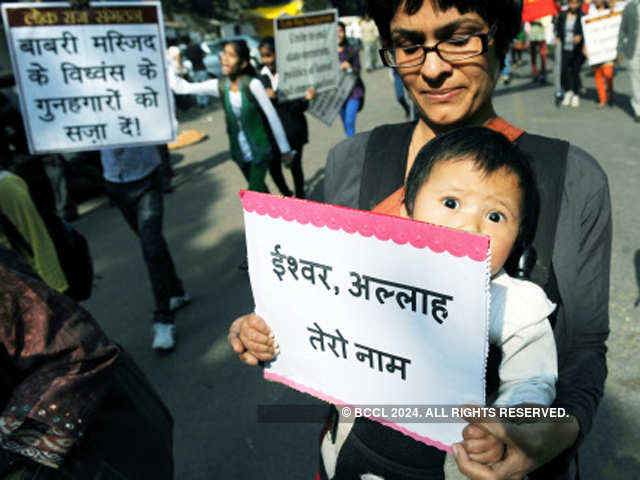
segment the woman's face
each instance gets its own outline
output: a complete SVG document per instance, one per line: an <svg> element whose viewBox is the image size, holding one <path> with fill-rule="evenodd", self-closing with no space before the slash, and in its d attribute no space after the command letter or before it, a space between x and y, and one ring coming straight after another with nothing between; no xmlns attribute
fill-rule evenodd
<svg viewBox="0 0 640 480"><path fill-rule="evenodd" d="M225 46L223 51L221 55L221 66L222 74L226 76L238 74L246 65L246 61L241 61L234 47L231 43L225 44Z"/></svg>
<svg viewBox="0 0 640 480"><path fill-rule="evenodd" d="M344 28L340 25L338 25L337 29L338 39L338 43L339 45L342 44L345 38L345 33Z"/></svg>
<svg viewBox="0 0 640 480"><path fill-rule="evenodd" d="M275 57L275 53L271 49L266 46L259 47L259 51L261 59L261 63L266 66L274 74L276 70Z"/></svg>
<svg viewBox="0 0 640 480"><path fill-rule="evenodd" d="M581 5L581 1L579 0L569 0L568 5L570 11L571 9L571 12L575 13L579 10Z"/></svg>
<svg viewBox="0 0 640 480"><path fill-rule="evenodd" d="M479 118L492 112L491 97L500 68L491 39L487 53L466 60L453 63L444 62L435 52L429 52L422 66L403 68L399 68L398 72L415 103L419 107L422 119L429 125L438 128L445 128L459 124L473 123L474 118ZM455 8L442 11L434 9L430 1L426 0L418 12L409 16L401 7L391 22L392 46L399 47L413 45L422 45L433 46L439 41L471 34L488 32L490 27L476 12L468 12L463 15Z"/></svg>

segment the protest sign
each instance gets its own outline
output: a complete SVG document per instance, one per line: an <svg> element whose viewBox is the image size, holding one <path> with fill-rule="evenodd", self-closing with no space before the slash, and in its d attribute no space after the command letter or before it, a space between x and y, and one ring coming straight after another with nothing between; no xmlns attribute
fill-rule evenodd
<svg viewBox="0 0 640 480"><path fill-rule="evenodd" d="M167 143L175 138L174 115L166 72L164 36L160 2L150 1L142 3L97 3L88 10L74 11L65 3L15 3L2 5L2 13L29 146L32 153L72 151L145 144Z"/></svg>
<svg viewBox="0 0 640 480"><path fill-rule="evenodd" d="M617 53L617 49L618 35L622 18L622 12L624 5L616 4L615 11L605 10L606 11L583 16L582 23L584 37L585 47L587 53L589 65L596 65L615 60Z"/></svg>
<svg viewBox="0 0 640 480"><path fill-rule="evenodd" d="M340 109L349 96L357 80L357 75L340 70L339 81L336 88L330 90L316 95L310 103L307 112L330 127L338 114Z"/></svg>
<svg viewBox="0 0 640 480"><path fill-rule="evenodd" d="M338 81L339 63L337 48L337 20L338 16L336 10L327 10L308 14L274 19L275 44L277 53L276 58L276 66L279 78L278 97L283 100L301 98L305 96L309 87L313 87L318 93L335 87Z"/></svg>
<svg viewBox="0 0 640 480"><path fill-rule="evenodd" d="M398 418L373 418L428 444L448 450L453 443L460 440L464 425L459 418L443 422L430 421L426 407L430 405L484 404L484 377L488 346L489 238L409 220L339 207L251 192L242 192L250 279L257 313L270 325L280 346L280 354L267 365L264 374L267 379L274 380L338 405L393 405L405 411L403 406L422 405L411 412L412 422Z"/></svg>

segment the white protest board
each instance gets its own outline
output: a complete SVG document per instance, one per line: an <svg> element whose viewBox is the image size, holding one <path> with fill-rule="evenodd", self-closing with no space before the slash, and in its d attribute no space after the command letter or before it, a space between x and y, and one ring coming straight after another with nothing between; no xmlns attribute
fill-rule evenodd
<svg viewBox="0 0 640 480"><path fill-rule="evenodd" d="M588 15L582 17L582 23L585 46L587 52L589 65L596 65L615 60L617 52L618 35L622 18L622 11L624 8L624 2L617 3L613 12L609 10Z"/></svg>
<svg viewBox="0 0 640 480"><path fill-rule="evenodd" d="M278 97L283 100L301 98L305 96L309 87L313 87L318 93L335 87L338 82L339 62L337 47L337 23L338 15L336 10L326 10L307 14L274 19L274 35L276 50L276 67L278 74Z"/></svg>
<svg viewBox="0 0 640 480"><path fill-rule="evenodd" d="M73 151L146 144L168 143L176 137L174 117L165 65L165 44L160 1L147 1L143 3L121 2L101 2L84 11L72 11L67 3L15 3L2 5L2 12L14 73L19 90L21 108L30 149L34 153Z"/></svg>
<svg viewBox="0 0 640 480"><path fill-rule="evenodd" d="M357 80L357 75L349 72L341 71L338 84L334 89L326 91L315 96L309 105L307 112L330 127L338 114L340 109L349 96Z"/></svg>
<svg viewBox="0 0 640 480"><path fill-rule="evenodd" d="M489 238L390 216L253 192L242 192L250 279L255 303L255 310L271 327L280 346L280 353L265 369L264 376L338 405L439 405L484 404L484 379L488 345ZM405 422L374 418L416 439L445 450L460 439L464 424L457 419L444 423L431 421L424 410L419 421Z"/></svg>

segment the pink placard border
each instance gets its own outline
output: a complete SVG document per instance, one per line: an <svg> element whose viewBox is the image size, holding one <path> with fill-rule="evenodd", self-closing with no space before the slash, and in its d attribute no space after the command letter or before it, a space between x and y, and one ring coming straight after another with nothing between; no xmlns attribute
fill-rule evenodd
<svg viewBox="0 0 640 480"><path fill-rule="evenodd" d="M281 383L301 392L305 393L330 403L338 407L351 407L353 412L353 406L336 398L319 391L296 382L288 378L271 372L267 368L264 371L264 378L270 381ZM370 416L368 419L377 421L384 425L394 429L416 440L450 453L453 454L453 450L450 446L426 436L423 436L411 431L400 425L378 417Z"/></svg>
<svg viewBox="0 0 640 480"><path fill-rule="evenodd" d="M489 250L489 237L470 233L398 217L310 201L243 190L239 192L244 210L262 215L268 215L273 218L280 218L288 222L295 221L302 225L311 224L317 227L327 227L332 230L340 230L350 234L357 233L364 237L374 237L383 241L391 240L397 244L402 245L409 243L416 248L423 249L427 247L435 253L447 252L456 257L467 257L474 261L483 262L487 259Z"/></svg>

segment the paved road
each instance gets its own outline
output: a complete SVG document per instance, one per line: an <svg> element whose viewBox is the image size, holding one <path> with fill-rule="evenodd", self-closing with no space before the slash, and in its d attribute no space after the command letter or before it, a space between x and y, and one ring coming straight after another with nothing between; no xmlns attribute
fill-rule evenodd
<svg viewBox="0 0 640 480"><path fill-rule="evenodd" d="M257 424L257 404L320 404L317 400L261 379L259 370L241 366L226 344L226 332L231 319L253 309L248 277L236 268L244 256L243 230L238 190L246 186L238 168L230 161L222 111L218 109L188 118L180 128L198 128L210 136L205 142L174 153L176 191L165 200L165 232L179 272L195 302L178 314L178 348L170 356L156 356L150 349L151 294L137 241L118 212L102 198L82 205L83 217L75 224L90 240L99 279L93 298L86 305L111 336L131 352L157 388L175 416L175 446L176 478L181 480L220 479L313 479L317 463L318 424ZM511 122L530 131L565 138L594 154L609 176L614 208L614 235L611 294L610 372L602 406L581 458L582 478L589 480L640 478L640 417L640 375L637 370L640 329L640 308L632 307L639 293L636 278L640 265L640 224L638 216L640 173L640 127L629 118L629 74L623 69L616 74L616 108L596 111L594 78L583 72L588 94L580 109L556 109L552 103L553 87L532 85L528 78L528 65L515 71L516 77L509 87L499 87L494 95L497 111ZM386 71L379 70L364 76L367 87L366 105L358 118L358 131L404 119ZM310 118L311 142L305 150L304 163L311 198L316 198L322 184L324 160L328 149L344 137L339 120L330 129ZM447 478L462 478L449 468Z"/></svg>

